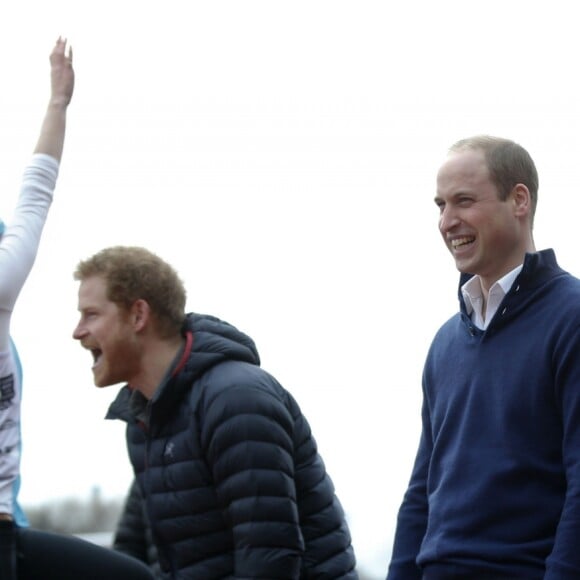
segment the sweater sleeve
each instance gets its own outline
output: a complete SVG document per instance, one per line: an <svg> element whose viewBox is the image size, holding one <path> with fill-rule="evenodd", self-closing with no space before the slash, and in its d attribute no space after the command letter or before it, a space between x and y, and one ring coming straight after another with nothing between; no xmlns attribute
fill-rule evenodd
<svg viewBox="0 0 580 580"><path fill-rule="evenodd" d="M578 538L580 538L580 356L580 321L576 321L562 331L559 343L554 353L556 394L561 408L563 432L563 443L562 448L564 468L566 475L566 496L558 525L552 552L546 561L546 573L543 580L571 580L580 578L580 552L578 548ZM578 316L569 318L575 321Z"/></svg>
<svg viewBox="0 0 580 580"><path fill-rule="evenodd" d="M24 173L22 187L13 217L6 225L0 240L0 513L12 513L12 486L19 473L20 413L20 380L10 342L10 320L15 303L34 262L42 231L52 199L58 171L58 162L47 155L35 154Z"/></svg>
<svg viewBox="0 0 580 580"><path fill-rule="evenodd" d="M278 398L249 379L239 376L236 385L222 391L209 403L205 413L203 436L207 460L213 475L219 501L227 523L231 526L234 548L235 578L259 578L296 579L300 577L301 561L304 543L299 524L292 449L292 419L288 410Z"/></svg>
<svg viewBox="0 0 580 580"><path fill-rule="evenodd" d="M428 513L427 490L427 475L432 449L430 424L426 400L424 400L422 411L422 431L419 446L409 484L399 511L392 555L386 580L421 580L422 573L416 561L427 526Z"/></svg>

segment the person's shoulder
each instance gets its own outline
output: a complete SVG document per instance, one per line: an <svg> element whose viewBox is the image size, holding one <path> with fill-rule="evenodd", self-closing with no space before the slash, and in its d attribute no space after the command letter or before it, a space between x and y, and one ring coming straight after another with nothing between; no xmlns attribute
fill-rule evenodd
<svg viewBox="0 0 580 580"><path fill-rule="evenodd" d="M261 407L265 404L281 404L286 407L288 393L272 375L257 365L240 361L229 360L217 365L208 371L200 378L199 383L192 391L192 401L198 399L205 408L216 405L222 406Z"/></svg>
<svg viewBox="0 0 580 580"><path fill-rule="evenodd" d="M456 312L445 320L439 327L436 332L433 338L433 342L437 341L441 336L449 332L457 329L458 325L460 325L462 320L462 316L461 312Z"/></svg>
<svg viewBox="0 0 580 580"><path fill-rule="evenodd" d="M427 360L435 356L446 349L452 347L451 345L457 344L466 329L465 324L462 319L462 314L457 312L446 320L444 323L439 326L432 338L427 351Z"/></svg>
<svg viewBox="0 0 580 580"><path fill-rule="evenodd" d="M575 297L580 296L580 278L565 270L561 270L560 274L551 279L551 284L552 282L554 292L558 292L565 297L569 297L570 300L574 300ZM576 303L572 303L571 305L580 309L580 300Z"/></svg>
<svg viewBox="0 0 580 580"><path fill-rule="evenodd" d="M275 378L258 365L250 362L229 359L220 363L207 370L201 378L205 390L211 392L218 392L229 389L236 388L257 388L270 389L278 384Z"/></svg>
<svg viewBox="0 0 580 580"><path fill-rule="evenodd" d="M550 320L549 326L571 329L580 327L580 279L563 270L561 274L553 278L541 291L541 296L535 304L535 308Z"/></svg>

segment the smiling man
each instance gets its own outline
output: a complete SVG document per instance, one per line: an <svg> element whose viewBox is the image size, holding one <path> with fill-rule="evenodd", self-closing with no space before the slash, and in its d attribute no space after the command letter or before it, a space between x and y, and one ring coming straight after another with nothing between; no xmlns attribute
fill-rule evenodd
<svg viewBox="0 0 580 580"><path fill-rule="evenodd" d="M422 433L413 471L400 510L388 580L494 579L564 580L580 578L580 362L580 281L558 267L553 250L536 251L532 233L539 179L532 159L520 145L505 139L482 136L460 141L453 146L438 173L436 198L441 235L461 274L459 294L460 311L440 328L429 350L423 373Z"/></svg>
<svg viewBox="0 0 580 580"><path fill-rule="evenodd" d="M126 382L109 410L108 418L126 420L128 449L140 495L165 577L174 579L267 578L280 580L306 578L357 579L349 529L307 422L293 397L269 374L262 369L254 341L234 327L214 317L185 313L186 291L173 268L150 251L136 247L113 247L104 250L78 265L74 278L80 281L79 294L80 320L73 335L92 354L94 383L100 387Z"/></svg>

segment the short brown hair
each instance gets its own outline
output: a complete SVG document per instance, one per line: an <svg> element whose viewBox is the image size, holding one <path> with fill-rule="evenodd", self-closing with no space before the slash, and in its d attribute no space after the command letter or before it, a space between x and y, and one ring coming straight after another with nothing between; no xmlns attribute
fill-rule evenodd
<svg viewBox="0 0 580 580"><path fill-rule="evenodd" d="M164 338L179 332L185 318L186 291L182 282L173 268L166 262L145 248L126 246L114 246L102 250L86 260L79 262L74 273L74 279L81 281L93 276L100 276L106 281L108 299L126 309L130 308L136 300L143 299L148 303L155 318L157 329Z"/></svg>
<svg viewBox="0 0 580 580"><path fill-rule="evenodd" d="M537 204L539 183L538 174L534 162L529 154L523 147L511 140L487 135L480 135L460 140L450 147L449 152L458 152L466 150L479 150L483 152L488 170L492 180L498 188L500 200L505 200L515 185L519 183L525 184L530 193L532 206L531 211L531 218L532 224Z"/></svg>

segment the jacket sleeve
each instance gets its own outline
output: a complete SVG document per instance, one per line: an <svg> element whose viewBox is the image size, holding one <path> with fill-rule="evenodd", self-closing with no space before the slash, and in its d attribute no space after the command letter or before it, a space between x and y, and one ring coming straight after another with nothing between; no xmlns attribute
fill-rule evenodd
<svg viewBox="0 0 580 580"><path fill-rule="evenodd" d="M215 483L217 495L227 523L231 526L234 543L234 578L275 578L281 580L299 578L304 542L300 529L294 475L292 432L292 417L282 401L260 381L269 381L270 377L250 370L247 375L238 367L234 385L222 390L206 403L202 431L202 444Z"/></svg>
<svg viewBox="0 0 580 580"><path fill-rule="evenodd" d="M419 446L409 484L399 511L392 555L386 580L421 580L422 573L416 561L427 526L428 512L427 489L427 476L432 447L430 425L426 400L424 399L422 413L422 431Z"/></svg>
<svg viewBox="0 0 580 580"><path fill-rule="evenodd" d="M113 548L117 551L129 555L147 563L146 520L145 522L142 501L142 497L136 480L133 481L125 502L124 507L117 525L113 541Z"/></svg>

